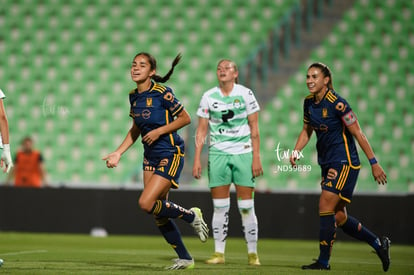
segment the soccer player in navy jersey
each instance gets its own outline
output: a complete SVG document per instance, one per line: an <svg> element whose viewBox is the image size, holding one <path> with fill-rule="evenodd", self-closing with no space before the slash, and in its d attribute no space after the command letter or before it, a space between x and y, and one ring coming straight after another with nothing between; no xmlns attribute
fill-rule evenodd
<svg viewBox="0 0 414 275"><path fill-rule="evenodd" d="M298 137L294 152L289 160L294 167L301 151L307 144L313 132L316 132L317 140L318 164L320 165L322 178L321 185L322 190L319 202L320 230L319 236L320 246L320 253L318 259L312 264L302 266L302 269L330 270L329 262L331 250L336 236L336 227L340 227L347 234L359 240L364 241L374 248L382 263L383 270L387 271L390 264L389 248L390 244L389 238L385 237L380 238L364 226L358 220L347 213L346 206L351 201L360 168L360 163L355 141L356 140L370 162L373 176L377 184L386 184L387 180L385 172L376 159L372 147L361 129L356 116L348 102L336 93L333 89L331 71L327 66L321 63L314 63L309 66L307 73L307 86L311 94L304 101L304 123L303 128Z"/></svg>
<svg viewBox="0 0 414 275"><path fill-rule="evenodd" d="M161 85L169 79L182 55L177 55L169 72L163 77L156 74L156 61L153 56L142 51L134 57L131 68L131 77L138 87L129 93L130 107L130 115L132 119L132 125L121 145L113 152L102 158L104 159L108 168L113 168L117 166L123 153L141 136L144 149L143 171L144 187L139 199L139 207L146 212L154 215L157 226L166 240L174 249L178 256L173 265L167 269L189 269L194 267L194 260L190 255L182 241L181 235L173 219L179 218L192 225L202 242L206 241L208 237L208 228L202 217L200 209L195 207L186 209L167 199L170 188L175 189L179 187L179 176L184 164L184 141L176 132L191 122L190 116L181 103L175 96L171 88Z"/></svg>

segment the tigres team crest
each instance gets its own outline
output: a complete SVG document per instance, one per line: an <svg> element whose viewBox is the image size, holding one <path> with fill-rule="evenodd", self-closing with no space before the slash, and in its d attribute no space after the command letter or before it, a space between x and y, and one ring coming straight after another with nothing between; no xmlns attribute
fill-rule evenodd
<svg viewBox="0 0 414 275"><path fill-rule="evenodd" d="M146 107L152 107L152 98L146 98Z"/></svg>
<svg viewBox="0 0 414 275"><path fill-rule="evenodd" d="M322 111L322 116L323 118L327 118L328 116L328 112L327 108L323 108Z"/></svg>

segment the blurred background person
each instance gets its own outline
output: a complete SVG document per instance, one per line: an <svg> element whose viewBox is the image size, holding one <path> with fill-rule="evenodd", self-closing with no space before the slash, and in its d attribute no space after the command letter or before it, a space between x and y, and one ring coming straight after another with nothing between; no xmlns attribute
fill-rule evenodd
<svg viewBox="0 0 414 275"><path fill-rule="evenodd" d="M7 184L11 184L12 180L15 187L29 187L38 188L46 186L46 172L44 166L44 160L41 152L35 149L33 140L29 135L23 139L21 143L21 148L17 152L15 158L15 165L11 171L9 175L7 180Z"/></svg>

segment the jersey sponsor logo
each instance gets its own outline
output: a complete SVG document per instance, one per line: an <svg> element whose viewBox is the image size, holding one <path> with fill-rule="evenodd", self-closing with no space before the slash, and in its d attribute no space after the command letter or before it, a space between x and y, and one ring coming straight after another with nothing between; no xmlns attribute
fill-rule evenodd
<svg viewBox="0 0 414 275"><path fill-rule="evenodd" d="M357 119L354 113L352 112L354 111L349 111L349 112L345 114L342 118L343 121L346 126L349 126L353 124Z"/></svg>
<svg viewBox="0 0 414 275"><path fill-rule="evenodd" d="M343 112L346 110L346 105L342 102L338 102L335 107L336 110Z"/></svg>
<svg viewBox="0 0 414 275"><path fill-rule="evenodd" d="M223 111L222 112L222 118L223 122L228 122L228 120L234 117L234 112L231 110L225 110Z"/></svg>
<svg viewBox="0 0 414 275"><path fill-rule="evenodd" d="M324 132L328 132L328 126L324 124L320 124L319 127L312 127L314 130Z"/></svg>
<svg viewBox="0 0 414 275"><path fill-rule="evenodd" d="M146 98L146 107L152 107L152 98Z"/></svg>
<svg viewBox="0 0 414 275"><path fill-rule="evenodd" d="M227 134L235 134L239 133L239 130L233 129L226 129L228 130L221 128L219 128L218 131L220 134L226 133Z"/></svg>
<svg viewBox="0 0 414 275"><path fill-rule="evenodd" d="M172 102L174 101L174 97L172 93L171 92L167 92L167 94L166 92L163 98L167 101Z"/></svg>
<svg viewBox="0 0 414 275"><path fill-rule="evenodd" d="M151 111L147 109L145 109L141 112L143 113L141 114L144 119L149 119L151 115Z"/></svg>
<svg viewBox="0 0 414 275"><path fill-rule="evenodd" d="M213 108L217 109L218 107L218 102L214 102L212 105Z"/></svg>

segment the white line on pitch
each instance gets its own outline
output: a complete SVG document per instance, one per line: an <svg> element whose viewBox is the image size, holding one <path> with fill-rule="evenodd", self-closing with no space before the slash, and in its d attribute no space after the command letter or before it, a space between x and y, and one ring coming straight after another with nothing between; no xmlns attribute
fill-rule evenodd
<svg viewBox="0 0 414 275"><path fill-rule="evenodd" d="M14 255L31 254L38 253L46 253L49 251L45 250L28 250L26 251L21 251L5 253L0 253L0 255L9 255L7 256Z"/></svg>

